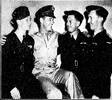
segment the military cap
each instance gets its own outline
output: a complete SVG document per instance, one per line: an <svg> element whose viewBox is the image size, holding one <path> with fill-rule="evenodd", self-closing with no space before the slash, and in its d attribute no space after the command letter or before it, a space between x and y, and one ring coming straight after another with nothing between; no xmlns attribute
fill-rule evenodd
<svg viewBox="0 0 112 100"><path fill-rule="evenodd" d="M55 9L53 5L49 5L45 6L41 8L36 12L35 16L38 18L42 17L47 16L51 17L56 18L54 15L54 11Z"/></svg>
<svg viewBox="0 0 112 100"><path fill-rule="evenodd" d="M83 18L83 15L79 12L75 10L71 10L67 11L64 11L65 16L72 15L74 15L77 20L81 22L82 22Z"/></svg>
<svg viewBox="0 0 112 100"><path fill-rule="evenodd" d="M94 10L96 11L97 15L98 15L105 18L108 16L108 11L103 7L95 5L90 5L86 7L86 11L89 13Z"/></svg>
<svg viewBox="0 0 112 100"><path fill-rule="evenodd" d="M30 13L28 7L24 6L19 6L21 7L16 8L12 14L13 19L20 20L30 15Z"/></svg>

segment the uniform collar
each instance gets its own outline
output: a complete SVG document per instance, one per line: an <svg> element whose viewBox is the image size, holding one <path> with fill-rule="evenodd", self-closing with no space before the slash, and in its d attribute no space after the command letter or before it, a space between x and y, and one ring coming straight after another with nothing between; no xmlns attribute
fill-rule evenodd
<svg viewBox="0 0 112 100"><path fill-rule="evenodd" d="M72 37L76 40L80 32L79 28L78 30L74 32L71 34L70 33L70 37Z"/></svg>
<svg viewBox="0 0 112 100"><path fill-rule="evenodd" d="M94 32L93 37L94 37L98 34L105 31L105 29L103 28L99 29L98 31Z"/></svg>
<svg viewBox="0 0 112 100"><path fill-rule="evenodd" d="M104 29L98 33L94 36L92 37L96 37L104 35L107 33L105 29Z"/></svg>

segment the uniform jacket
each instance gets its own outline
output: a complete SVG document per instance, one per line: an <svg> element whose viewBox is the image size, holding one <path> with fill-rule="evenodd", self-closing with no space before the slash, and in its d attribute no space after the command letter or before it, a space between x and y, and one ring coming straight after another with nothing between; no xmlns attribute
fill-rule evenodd
<svg viewBox="0 0 112 100"><path fill-rule="evenodd" d="M32 72L33 66L33 62L34 64L33 59L34 59L33 56L33 52L34 42L33 38L28 35L26 35L23 39L22 44L19 40L14 32L12 32L8 35L7 36L6 42L2 47L2 87L3 89L7 89L7 93L11 93L8 91L10 91L15 87L16 87L20 90L20 94L23 88L30 78L31 77L33 76L31 72Z"/></svg>
<svg viewBox="0 0 112 100"><path fill-rule="evenodd" d="M90 56L91 56L89 61L88 66L90 66L91 69L94 69L94 74L98 76L95 77L99 76L102 77L102 73L106 78L109 74L109 77L112 70L112 40L107 33L106 30L103 30L103 31L97 34L96 36L92 37L91 37L89 50L90 50L89 52Z"/></svg>
<svg viewBox="0 0 112 100"><path fill-rule="evenodd" d="M61 68L68 70L74 71L80 68L82 64L84 64L87 59L85 59L87 51L87 38L79 29L79 32L76 40L72 38L71 37L69 33L67 33L64 35L60 35L58 39L59 43L58 53L61 54L61 59L62 63Z"/></svg>
<svg viewBox="0 0 112 100"><path fill-rule="evenodd" d="M95 37L91 37L89 41L89 58L88 63L85 64L88 66L88 69L85 70L85 74L83 74L87 77L85 77L83 82L85 82L87 88L85 88L85 92L89 86L91 90L87 90L90 91L92 91L94 95L96 95L100 98L109 98L110 96L110 78L112 71L112 40L107 33L106 30L104 30L102 31L94 36Z"/></svg>

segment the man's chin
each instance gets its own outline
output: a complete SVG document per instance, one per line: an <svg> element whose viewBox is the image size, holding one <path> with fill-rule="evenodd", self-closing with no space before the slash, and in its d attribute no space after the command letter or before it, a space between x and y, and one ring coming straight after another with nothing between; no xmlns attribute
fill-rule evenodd
<svg viewBox="0 0 112 100"><path fill-rule="evenodd" d="M92 32L94 29L95 28L91 28Z"/></svg>
<svg viewBox="0 0 112 100"><path fill-rule="evenodd" d="M68 30L69 34L70 33L74 32L72 30Z"/></svg>
<svg viewBox="0 0 112 100"><path fill-rule="evenodd" d="M92 26L89 27L91 28L89 29L94 30L94 27Z"/></svg>
<svg viewBox="0 0 112 100"><path fill-rule="evenodd" d="M46 30L49 32L53 31L53 29L51 28Z"/></svg>

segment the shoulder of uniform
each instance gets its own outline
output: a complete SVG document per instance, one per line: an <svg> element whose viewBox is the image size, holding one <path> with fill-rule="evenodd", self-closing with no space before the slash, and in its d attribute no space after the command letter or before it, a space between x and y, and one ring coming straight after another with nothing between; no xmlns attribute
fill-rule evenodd
<svg viewBox="0 0 112 100"><path fill-rule="evenodd" d="M107 34L108 38L112 41L112 34L111 36L108 32Z"/></svg>
<svg viewBox="0 0 112 100"><path fill-rule="evenodd" d="M6 37L11 37L15 34L12 32L8 34L7 33Z"/></svg>
<svg viewBox="0 0 112 100"><path fill-rule="evenodd" d="M15 39L15 33L12 32L6 35L6 39L10 41L11 39L11 41Z"/></svg>
<svg viewBox="0 0 112 100"><path fill-rule="evenodd" d="M112 37L108 32L107 34L107 42L105 43L110 44L112 45Z"/></svg>
<svg viewBox="0 0 112 100"><path fill-rule="evenodd" d="M66 41L66 40L68 36L65 31L64 33L60 34L58 38L59 43L60 42L62 42Z"/></svg>
<svg viewBox="0 0 112 100"><path fill-rule="evenodd" d="M28 38L33 41L34 41L33 37L30 35L28 35Z"/></svg>
<svg viewBox="0 0 112 100"><path fill-rule="evenodd" d="M10 33L6 35L6 40L5 45L9 45L12 44L12 46L15 42L14 43L15 39L15 33L11 33L13 32Z"/></svg>

